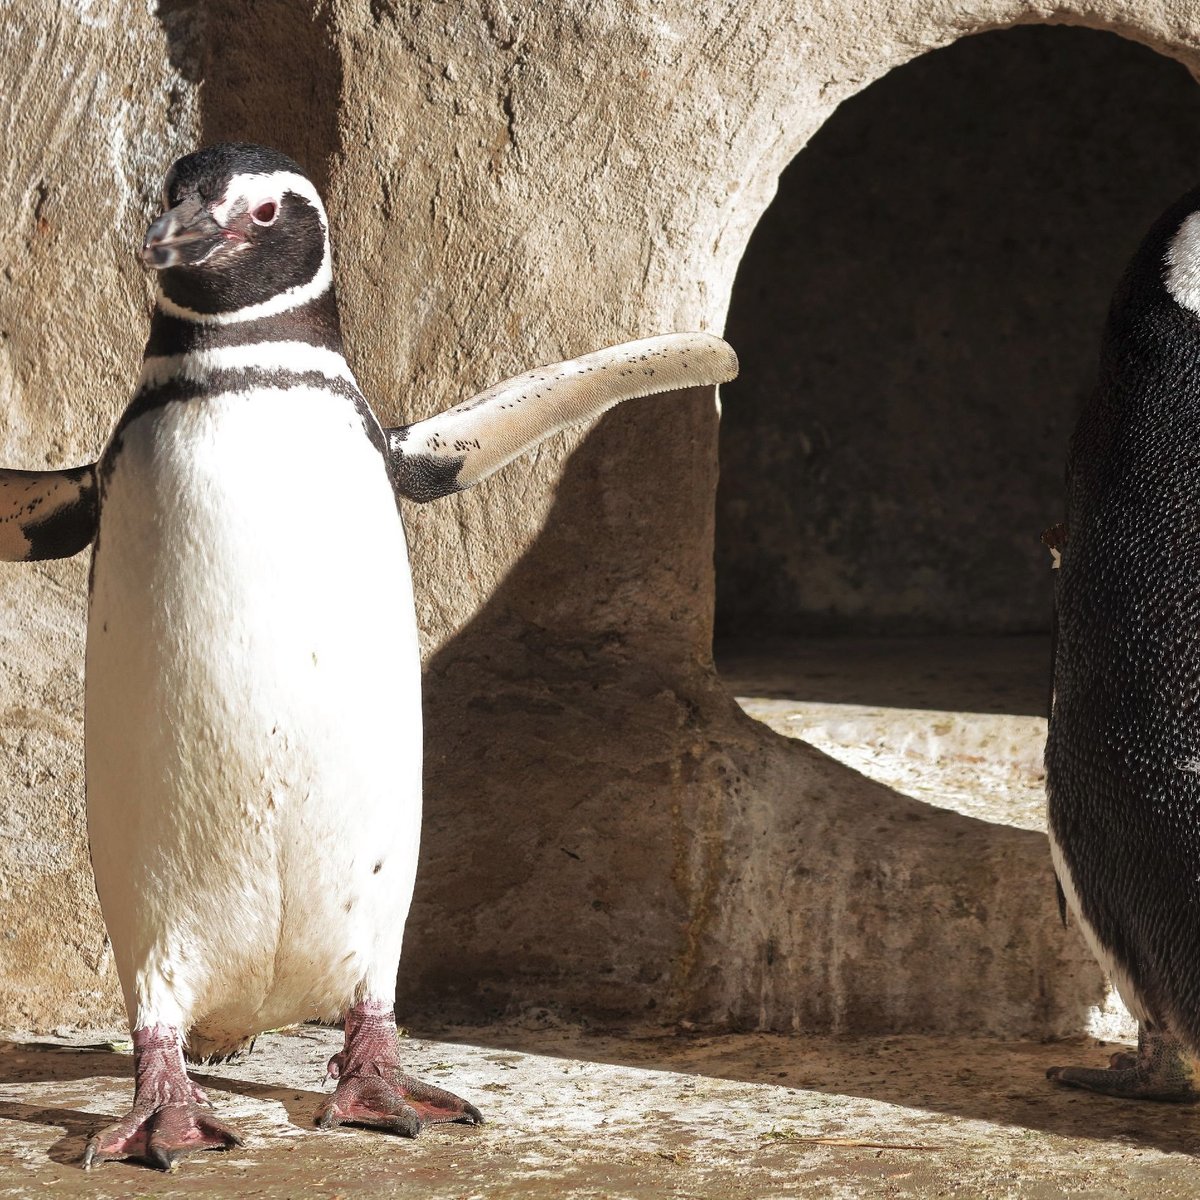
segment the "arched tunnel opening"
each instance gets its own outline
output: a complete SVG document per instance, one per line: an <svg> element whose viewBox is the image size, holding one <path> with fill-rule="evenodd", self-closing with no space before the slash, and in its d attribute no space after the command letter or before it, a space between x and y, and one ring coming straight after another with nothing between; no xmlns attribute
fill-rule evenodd
<svg viewBox="0 0 1200 1200"><path fill-rule="evenodd" d="M742 377L724 391L716 527L716 659L722 675L751 715L910 795L993 821L1043 829L1041 758L1048 687L1053 575L1040 533L1063 518L1063 469L1070 432L1095 378L1100 335L1111 292L1144 231L1166 206L1200 179L1200 90L1183 66L1111 32L1032 25L974 36L908 62L846 101L789 166L747 249L734 287L727 331L742 360Z"/></svg>

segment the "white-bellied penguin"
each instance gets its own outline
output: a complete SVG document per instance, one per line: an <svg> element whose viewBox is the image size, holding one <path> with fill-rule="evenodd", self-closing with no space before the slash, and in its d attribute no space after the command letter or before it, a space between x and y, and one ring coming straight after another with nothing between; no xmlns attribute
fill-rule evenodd
<svg viewBox="0 0 1200 1200"><path fill-rule="evenodd" d="M237 1145L239 1135L210 1111L184 1063L228 1056L264 1030L304 1020L345 1021L345 1047L328 1065L337 1085L316 1116L320 1125L366 1124L413 1136L424 1123L480 1120L471 1104L401 1072L392 1000L419 849L422 749L418 640L398 497L424 501L469 487L547 435L631 397L732 379L737 359L720 338L679 333L624 344L506 381L438 416L398 429L381 429L343 357L326 214L313 184L288 157L258 146L226 143L187 156L171 166L141 257L157 273L158 297L136 391L97 464L52 472L0 471L0 557L12 560L67 556L94 542L86 660L86 758L88 831L96 882L133 1033L135 1100L129 1116L90 1139L84 1164L134 1156L164 1167L186 1152Z"/></svg>
<svg viewBox="0 0 1200 1200"><path fill-rule="evenodd" d="M1059 1083L1118 1096L1192 1101L1200 1097L1195 1067L1200 1050L1200 188L1171 207L1149 231L1118 286L1105 327L1098 385L1076 428L1069 451L1067 522L1054 537L1058 554L1053 688L1046 758L1051 852L1062 895L1139 1026L1138 1052L1114 1055L1108 1068L1056 1067L1047 1074Z"/></svg>

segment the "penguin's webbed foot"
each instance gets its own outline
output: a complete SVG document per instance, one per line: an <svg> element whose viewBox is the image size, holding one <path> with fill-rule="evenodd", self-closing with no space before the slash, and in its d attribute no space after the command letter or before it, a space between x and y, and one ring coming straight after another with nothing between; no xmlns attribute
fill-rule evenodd
<svg viewBox="0 0 1200 1200"><path fill-rule="evenodd" d="M1122 1051L1111 1055L1109 1068L1055 1067L1046 1070L1047 1078L1053 1082L1120 1098L1192 1103L1200 1101L1200 1092L1197 1088L1197 1062L1182 1043L1168 1031L1149 1028L1140 1022L1138 1052Z"/></svg>
<svg viewBox="0 0 1200 1200"><path fill-rule="evenodd" d="M163 1170L171 1170L179 1159L190 1153L206 1150L227 1150L244 1144L240 1134L195 1101L160 1103L140 1111L137 1102L128 1117L96 1134L89 1140L82 1163L85 1170L104 1161L138 1159Z"/></svg>
<svg viewBox="0 0 1200 1200"><path fill-rule="evenodd" d="M389 1130L403 1136L415 1137L424 1125L453 1122L480 1124L483 1118L475 1107L450 1092L424 1083L397 1070L388 1074L357 1074L341 1078L334 1093L319 1109L315 1121L320 1128L329 1129L345 1124L361 1125Z"/></svg>
<svg viewBox="0 0 1200 1200"><path fill-rule="evenodd" d="M331 1059L327 1071L338 1082L335 1091L316 1112L315 1123L326 1130L346 1123L390 1130L403 1136L414 1137L424 1125L455 1122L481 1125L483 1118L474 1106L445 1090L410 1077L400 1069L394 1013L384 1002L365 1000L351 1007L345 1021L345 1048Z"/></svg>
<svg viewBox="0 0 1200 1200"><path fill-rule="evenodd" d="M206 1095L187 1075L183 1058L181 1033L175 1026L158 1025L134 1030L135 1092L133 1108L124 1119L95 1134L89 1141L81 1164L85 1170L104 1161L138 1159L163 1170L171 1170L178 1160L189 1153L212 1149L227 1150L244 1144L237 1131L213 1115Z"/></svg>

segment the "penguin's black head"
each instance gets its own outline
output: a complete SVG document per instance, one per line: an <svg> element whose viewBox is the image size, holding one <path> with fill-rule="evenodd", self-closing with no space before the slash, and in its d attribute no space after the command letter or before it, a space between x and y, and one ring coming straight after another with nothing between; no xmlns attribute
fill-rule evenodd
<svg viewBox="0 0 1200 1200"><path fill-rule="evenodd" d="M168 171L162 189L163 213L149 226L141 253L144 264L158 272L163 307L177 316L214 319L261 312L265 305L278 312L314 298L330 288L331 275L326 213L314 186L294 161L272 149L250 144L217 144L177 160Z"/></svg>

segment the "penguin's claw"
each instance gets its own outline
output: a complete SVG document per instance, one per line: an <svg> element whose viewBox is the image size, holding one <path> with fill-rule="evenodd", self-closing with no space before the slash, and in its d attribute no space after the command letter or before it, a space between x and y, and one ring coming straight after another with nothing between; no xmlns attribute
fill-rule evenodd
<svg viewBox="0 0 1200 1200"><path fill-rule="evenodd" d="M245 1144L238 1132L214 1116L207 1095L187 1075L182 1049L183 1039L179 1027L156 1023L132 1030L135 1085L133 1108L124 1119L94 1135L89 1141L81 1163L85 1171L104 1161L138 1159L162 1170L171 1170L179 1159L192 1152L211 1149L226 1150Z"/></svg>
<svg viewBox="0 0 1200 1200"><path fill-rule="evenodd" d="M1136 1052L1128 1051L1118 1051L1109 1056L1109 1069L1114 1070L1131 1070L1136 1069L1138 1062L1138 1056Z"/></svg>
<svg viewBox="0 0 1200 1200"><path fill-rule="evenodd" d="M139 1159L156 1168L169 1172L184 1155L204 1150L227 1150L244 1145L242 1137L231 1127L214 1116L198 1102L172 1102L140 1112L136 1106L127 1118L99 1132L89 1140L82 1162L85 1171L104 1161Z"/></svg>
<svg viewBox="0 0 1200 1200"><path fill-rule="evenodd" d="M415 1137L424 1125L457 1122L479 1125L484 1119L475 1107L452 1093L426 1084L396 1070L390 1079L381 1074L355 1074L340 1078L336 1090L317 1112L315 1120L319 1128L330 1129L346 1123L390 1130L402 1136Z"/></svg>
<svg viewBox="0 0 1200 1200"><path fill-rule="evenodd" d="M1200 1093L1197 1089L1197 1064L1182 1044L1170 1033L1140 1025L1138 1052L1120 1051L1110 1056L1110 1066L1105 1069L1066 1066L1049 1068L1046 1073L1048 1079L1063 1086L1074 1087L1120 1098L1186 1103L1200 1102Z"/></svg>

